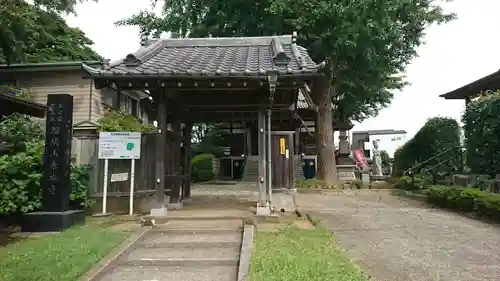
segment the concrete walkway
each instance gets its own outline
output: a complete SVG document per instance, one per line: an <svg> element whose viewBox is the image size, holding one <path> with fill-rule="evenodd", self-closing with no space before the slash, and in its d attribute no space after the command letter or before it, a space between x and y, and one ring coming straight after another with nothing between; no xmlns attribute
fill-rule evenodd
<svg viewBox="0 0 500 281"><path fill-rule="evenodd" d="M348 190L325 195L315 194L302 194L298 196L297 203L301 209L309 212L322 221L323 225L332 231L342 247L348 250L348 255L356 261L375 281L489 281L500 280L500 228L446 211L432 208L422 203L393 196L387 191L362 190L358 191Z"/></svg>
<svg viewBox="0 0 500 281"><path fill-rule="evenodd" d="M136 242L121 256L111 265L107 267L97 280L102 281L214 281L235 281L237 277L239 258L242 240L242 229L243 221L236 219L220 220L172 220L164 224L160 224L148 232Z"/></svg>

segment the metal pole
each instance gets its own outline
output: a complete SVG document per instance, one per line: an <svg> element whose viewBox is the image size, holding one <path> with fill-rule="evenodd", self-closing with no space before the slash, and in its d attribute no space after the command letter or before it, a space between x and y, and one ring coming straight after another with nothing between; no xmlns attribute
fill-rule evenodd
<svg viewBox="0 0 500 281"><path fill-rule="evenodd" d="M130 189L129 208L129 215L131 216L133 215L133 211L134 193L135 173L135 159L131 159L131 164L130 183Z"/></svg>
<svg viewBox="0 0 500 281"><path fill-rule="evenodd" d="M106 214L107 208L107 193L108 179L109 161L110 160L106 159L104 161L104 170L103 189L103 193L102 210L102 214Z"/></svg>
<svg viewBox="0 0 500 281"><path fill-rule="evenodd" d="M265 147L265 116L264 112L259 110L258 115L258 141L259 163L259 179L258 183L259 191L259 207L266 207L266 188L265 184L266 176L266 170Z"/></svg>
<svg viewBox="0 0 500 281"><path fill-rule="evenodd" d="M267 181L268 201L270 205L271 203L272 191L272 167L271 146L271 109L267 110L267 171L268 177L267 176Z"/></svg>

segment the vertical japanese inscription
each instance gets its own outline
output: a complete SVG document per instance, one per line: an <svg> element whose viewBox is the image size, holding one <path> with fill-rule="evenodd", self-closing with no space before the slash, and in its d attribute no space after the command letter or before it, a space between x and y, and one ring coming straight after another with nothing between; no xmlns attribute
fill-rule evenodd
<svg viewBox="0 0 500 281"><path fill-rule="evenodd" d="M71 189L70 175L71 159L72 123L73 101L73 96L66 94L49 94L47 102L46 130L45 151L45 167L43 185L43 209L46 211L65 211L69 209L69 196Z"/></svg>

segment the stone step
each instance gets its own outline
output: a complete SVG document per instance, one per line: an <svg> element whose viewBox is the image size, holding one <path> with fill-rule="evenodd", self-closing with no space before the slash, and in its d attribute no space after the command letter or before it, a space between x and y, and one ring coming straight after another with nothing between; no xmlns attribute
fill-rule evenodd
<svg viewBox="0 0 500 281"><path fill-rule="evenodd" d="M229 242L225 241L215 242L210 242L198 241L196 242L162 242L152 243L148 242L140 244L140 248L147 248L160 249L158 248L177 250L175 249L190 248L195 248L200 249L217 247L218 248L228 248L241 247L241 241Z"/></svg>
<svg viewBox="0 0 500 281"><path fill-rule="evenodd" d="M158 229L171 229L194 230L201 230L205 229L210 230L242 230L243 224L243 220L238 219L236 220L174 220L168 221L164 224L157 224L155 228Z"/></svg>
<svg viewBox="0 0 500 281"><path fill-rule="evenodd" d="M164 266L192 264L217 265L234 265L238 264L240 251L240 246L224 247L218 247L218 245L212 245L211 247L195 248L136 248L119 260L118 264L123 265L132 265L141 266L145 265L158 266Z"/></svg>
<svg viewBox="0 0 500 281"><path fill-rule="evenodd" d="M100 281L134 280L135 281L215 281L233 281L237 279L237 266L206 266L194 265L192 266L171 266L163 267L145 266L141 267L121 266L116 267L110 272L103 277Z"/></svg>
<svg viewBox="0 0 500 281"><path fill-rule="evenodd" d="M152 232L148 234L142 240L140 244L145 246L152 245L159 245L169 243L218 243L223 242L236 243L240 243L242 239L242 233L238 231L220 231L198 232L188 231L179 233L177 232Z"/></svg>

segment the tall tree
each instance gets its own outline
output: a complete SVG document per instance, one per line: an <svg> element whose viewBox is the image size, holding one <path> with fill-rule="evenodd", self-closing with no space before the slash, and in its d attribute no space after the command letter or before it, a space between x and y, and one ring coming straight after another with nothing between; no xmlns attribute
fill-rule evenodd
<svg viewBox="0 0 500 281"><path fill-rule="evenodd" d="M41 0L33 1L34 4L30 4L23 0L0 0L0 63L45 62L76 60L87 60L100 59L99 55L93 51L90 47L93 43L79 28L70 28L59 14L74 12L74 6L77 1L59 0Z"/></svg>
<svg viewBox="0 0 500 281"><path fill-rule="evenodd" d="M299 44L307 48L316 62L325 61L327 67L325 73L326 79L314 87L314 97L318 107L317 124L318 178L325 180L327 184L336 184L337 178L334 154L331 102L337 103L337 118L361 121L377 114L380 109L388 105L393 97L393 92L405 86L405 80L402 74L406 66L416 55L416 49L422 42L426 27L434 23L441 23L453 19L455 15L444 13L440 5L442 0L269 0L256 2L240 0L155 0L152 5L163 4L163 13L157 17L153 12L143 11L117 23L121 25L135 25L140 27L142 35L151 36L158 36L163 32L174 31L183 36L251 36L285 34L297 31L299 36Z"/></svg>

